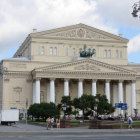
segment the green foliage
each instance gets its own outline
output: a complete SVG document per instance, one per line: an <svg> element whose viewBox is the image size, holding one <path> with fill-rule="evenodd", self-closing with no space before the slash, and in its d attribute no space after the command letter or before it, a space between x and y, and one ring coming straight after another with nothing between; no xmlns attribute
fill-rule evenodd
<svg viewBox="0 0 140 140"><path fill-rule="evenodd" d="M58 109L61 110L62 110L62 105L65 104L68 106L70 106L66 109L65 113L68 115L72 114L72 101L70 96L62 96L62 98L61 103L57 105Z"/></svg>
<svg viewBox="0 0 140 140"><path fill-rule="evenodd" d="M115 109L110 102L109 104L108 102L108 98L107 100L106 95L97 94L95 98L96 98L96 101L95 102L98 106L97 114L99 115L106 114L110 114L114 112L115 110Z"/></svg>
<svg viewBox="0 0 140 140"><path fill-rule="evenodd" d="M28 115L32 115L33 117L37 118L38 121L41 117L42 120L46 120L46 118L54 116L55 117L56 117L60 116L60 112L54 103L42 103L38 104L37 103L30 105L30 106L28 110Z"/></svg>

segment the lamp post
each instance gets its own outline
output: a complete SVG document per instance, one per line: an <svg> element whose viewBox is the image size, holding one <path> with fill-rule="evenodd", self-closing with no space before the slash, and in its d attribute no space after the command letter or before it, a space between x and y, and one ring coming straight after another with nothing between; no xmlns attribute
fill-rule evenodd
<svg viewBox="0 0 140 140"><path fill-rule="evenodd" d="M64 112L63 120L66 121L66 116L65 115L66 109L70 106L68 106L64 103L62 106L62 108Z"/></svg>
<svg viewBox="0 0 140 140"><path fill-rule="evenodd" d="M96 120L98 120L97 113L98 105L96 104L94 104L94 111L96 112L95 117Z"/></svg>
<svg viewBox="0 0 140 140"><path fill-rule="evenodd" d="M138 17L137 13L138 15L138 12L140 12L140 0L139 1L139 2L135 2L133 6L132 7L133 9L132 16L136 18L137 17Z"/></svg>

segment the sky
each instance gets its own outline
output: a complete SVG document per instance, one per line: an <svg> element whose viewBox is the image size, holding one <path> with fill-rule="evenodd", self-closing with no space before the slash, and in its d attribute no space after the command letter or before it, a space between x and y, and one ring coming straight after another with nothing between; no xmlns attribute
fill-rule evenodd
<svg viewBox="0 0 140 140"><path fill-rule="evenodd" d="M28 35L31 33L34 28L38 31L50 30L51 29L63 27L81 23L112 33L116 35L123 34L123 37L129 39L128 48L128 61L133 62L140 63L140 18L133 18L131 14L133 9L132 10L132 5L140 0L0 0L0 60L7 58L13 57L14 54Z"/></svg>

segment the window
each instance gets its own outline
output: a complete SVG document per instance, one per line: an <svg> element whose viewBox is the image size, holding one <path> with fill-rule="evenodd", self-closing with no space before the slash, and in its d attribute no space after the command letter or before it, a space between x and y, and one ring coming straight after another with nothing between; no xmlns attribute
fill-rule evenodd
<svg viewBox="0 0 140 140"><path fill-rule="evenodd" d="M122 51L120 51L120 58L122 58Z"/></svg>
<svg viewBox="0 0 140 140"><path fill-rule="evenodd" d="M40 98L40 102L44 102L44 92L41 91Z"/></svg>
<svg viewBox="0 0 140 140"><path fill-rule="evenodd" d="M118 50L116 50L116 58L118 58Z"/></svg>
<svg viewBox="0 0 140 140"><path fill-rule="evenodd" d="M20 100L20 92L18 91L16 91L15 96L16 94L15 98L16 96L16 102L19 102Z"/></svg>
<svg viewBox="0 0 140 140"><path fill-rule="evenodd" d="M51 46L50 51L50 55L53 55L53 48Z"/></svg>
<svg viewBox="0 0 140 140"><path fill-rule="evenodd" d="M73 48L73 56L75 56L75 48Z"/></svg>
<svg viewBox="0 0 140 140"><path fill-rule="evenodd" d="M68 48L66 48L66 50L65 55L68 56Z"/></svg>
<svg viewBox="0 0 140 140"><path fill-rule="evenodd" d="M57 55L57 48L55 46L54 51L54 55Z"/></svg>
<svg viewBox="0 0 140 140"><path fill-rule="evenodd" d="M104 56L106 59L107 55L107 50L105 50L104 52Z"/></svg>
<svg viewBox="0 0 140 140"><path fill-rule="evenodd" d="M93 54L95 58L96 56L96 49L92 49L94 50L94 54Z"/></svg>
<svg viewBox="0 0 140 140"><path fill-rule="evenodd" d="M108 58L112 57L111 56L111 51L109 49L108 54Z"/></svg>
<svg viewBox="0 0 140 140"><path fill-rule="evenodd" d="M37 54L40 54L40 47L38 45L37 50Z"/></svg>
<svg viewBox="0 0 140 140"><path fill-rule="evenodd" d="M43 45L42 48L41 54L45 54L45 49Z"/></svg>

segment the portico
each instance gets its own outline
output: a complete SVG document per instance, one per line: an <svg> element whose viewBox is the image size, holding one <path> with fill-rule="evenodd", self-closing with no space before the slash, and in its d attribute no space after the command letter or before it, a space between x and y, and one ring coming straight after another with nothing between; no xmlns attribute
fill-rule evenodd
<svg viewBox="0 0 140 140"><path fill-rule="evenodd" d="M135 73L128 71L127 71L127 73L112 72L114 71L109 72L109 68L107 72L98 69L100 69L100 68L96 66L97 64L99 65L97 61L88 59L84 59L86 60L81 60L77 62L71 62L71 64L67 64L68 65L63 66L63 64L57 66L43 68L39 68L34 71L34 79L37 79L35 83L34 89L36 89L33 99L36 99L36 103L40 103L40 96L39 96L41 91L39 79L48 79L44 81L48 84L47 85L46 92L47 102L51 102L55 103L60 102L61 97L64 96L72 96L72 98L76 97L80 97L84 94L90 94L94 96L98 93L99 94L105 94L109 102L115 105L115 103L120 103L126 102L127 104L127 97L123 96L127 96L127 92L131 87L131 98L129 96L129 100L131 99L131 103L130 108L131 106L131 112L136 106L135 98L136 98L135 86L135 82L136 78L135 77ZM88 66L88 70L75 70L75 64L78 68L77 64L79 64L79 63L83 65L84 68L84 64L87 68ZM70 72L66 68L70 65L72 66L74 70ZM115 115L122 114L123 114L123 111L117 110L116 109ZM72 85L77 86L76 91L73 91ZM94 68L89 68L90 65L94 63L96 63L96 65L94 64ZM126 71L125 69L117 69L122 71ZM101 92L100 86L102 86L102 90ZM114 82L118 84L115 86ZM128 82L132 84L131 85L129 84L128 86ZM108 67L105 65L104 63L104 67ZM57 69L61 67L61 70ZM124 91L124 87L126 88Z"/></svg>

